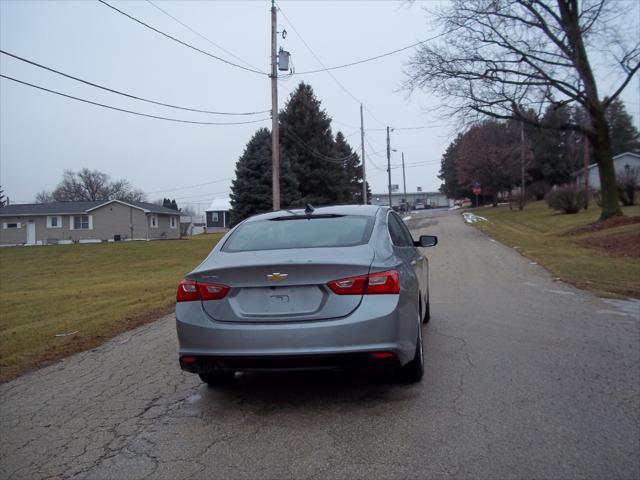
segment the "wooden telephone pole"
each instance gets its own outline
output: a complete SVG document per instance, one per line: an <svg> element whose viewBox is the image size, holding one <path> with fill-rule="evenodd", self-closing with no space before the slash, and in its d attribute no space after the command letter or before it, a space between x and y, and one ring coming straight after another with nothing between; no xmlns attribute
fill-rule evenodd
<svg viewBox="0 0 640 480"><path fill-rule="evenodd" d="M272 207L274 211L280 210L280 192L279 169L279 135L278 112L278 96L277 79L278 75L277 60L277 12L275 4L275 0L272 0L271 15L271 71L272 121L272 192L273 202Z"/></svg>
<svg viewBox="0 0 640 480"><path fill-rule="evenodd" d="M362 165L363 187L363 204L366 205L368 204L367 193L366 169L365 166L365 158L364 135L363 112L363 106L361 103L360 108L360 114L361 124L360 128L361 132L361 143Z"/></svg>

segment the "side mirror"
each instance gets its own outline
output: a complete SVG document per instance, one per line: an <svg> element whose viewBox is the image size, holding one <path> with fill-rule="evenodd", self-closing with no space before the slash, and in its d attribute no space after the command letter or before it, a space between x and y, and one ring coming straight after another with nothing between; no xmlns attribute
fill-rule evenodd
<svg viewBox="0 0 640 480"><path fill-rule="evenodd" d="M431 247L437 245L438 241L438 237L431 235L421 235L419 239L419 241L414 241L414 246L419 247Z"/></svg>

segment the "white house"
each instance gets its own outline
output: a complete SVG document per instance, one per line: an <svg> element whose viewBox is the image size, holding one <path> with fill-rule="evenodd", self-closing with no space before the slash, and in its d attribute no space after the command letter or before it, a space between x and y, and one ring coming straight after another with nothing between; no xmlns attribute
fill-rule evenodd
<svg viewBox="0 0 640 480"><path fill-rule="evenodd" d="M626 152L615 156L613 158L616 175L623 173L625 169L632 168L640 169L640 155L635 153ZM595 189L600 189L601 185L597 164L594 164L588 167L588 173L589 187ZM584 185L584 169L583 169L574 173L577 185Z"/></svg>

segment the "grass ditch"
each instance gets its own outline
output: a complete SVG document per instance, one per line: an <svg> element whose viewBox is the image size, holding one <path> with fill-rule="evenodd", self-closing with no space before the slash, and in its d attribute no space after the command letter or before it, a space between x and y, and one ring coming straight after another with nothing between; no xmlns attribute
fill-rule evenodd
<svg viewBox="0 0 640 480"><path fill-rule="evenodd" d="M219 240L221 234L208 234L181 240L0 248L0 382L5 382L23 373L74 353L92 348L120 333L146 323L172 311L175 304L175 289L182 277L200 263ZM77 332L66 336L55 335Z"/></svg>
<svg viewBox="0 0 640 480"><path fill-rule="evenodd" d="M640 298L640 206L623 207L625 220L613 219L603 224L595 224L601 211L595 205L576 214L568 215L559 213L549 209L545 202L534 202L526 206L524 211L512 210L505 206L474 209L473 213L487 218L488 222L479 222L474 225L505 245L517 248L522 254L542 265L562 280L581 288L589 290L600 296L616 298Z"/></svg>

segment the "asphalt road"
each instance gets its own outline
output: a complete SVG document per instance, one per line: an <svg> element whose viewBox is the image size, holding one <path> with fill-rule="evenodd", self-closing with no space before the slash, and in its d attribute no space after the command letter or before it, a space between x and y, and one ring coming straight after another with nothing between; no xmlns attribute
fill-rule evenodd
<svg viewBox="0 0 640 480"><path fill-rule="evenodd" d="M202 385L196 376L182 373L177 366L174 321L172 315L119 337L98 348L0 386L0 479L69 478L73 479L176 478L324 478L365 479L388 478L640 478L640 304L609 303L556 281L545 270L463 223L458 213L424 212L410 221L415 232L438 234L441 243L430 250L432 320L425 330L427 371L421 384L398 385L375 374L317 373L242 375L234 386L215 390Z"/></svg>

